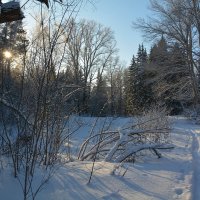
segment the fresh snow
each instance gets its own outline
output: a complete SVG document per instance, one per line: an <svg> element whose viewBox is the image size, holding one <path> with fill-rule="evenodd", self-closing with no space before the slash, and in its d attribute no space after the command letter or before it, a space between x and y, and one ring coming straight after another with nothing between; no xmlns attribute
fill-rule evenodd
<svg viewBox="0 0 200 200"><path fill-rule="evenodd" d="M36 199L41 200L101 200L99 199L108 200L173 200L177 199L184 200L200 200L200 189L199 191L200 182L200 126L195 124L191 121L180 117L178 118L173 118L173 127L170 140L175 149L161 150L162 156L159 160L156 156L143 157L139 159L134 163L128 163L120 165L116 163L110 163L101 161L95 163L94 173L90 184L87 184L92 166L92 163L88 161L76 161L64 164L57 169L53 176L36 198ZM12 175L8 168L4 168L0 173L0 199L5 200L22 200L22 192L19 183ZM91 126L94 122L94 118L81 118L83 124L84 124L71 139L71 146L76 147L77 144L80 144L90 131ZM129 118L121 118L113 121L113 125L116 129L124 125L129 122ZM98 122L99 126L104 122ZM37 173L35 177L40 176Z"/></svg>

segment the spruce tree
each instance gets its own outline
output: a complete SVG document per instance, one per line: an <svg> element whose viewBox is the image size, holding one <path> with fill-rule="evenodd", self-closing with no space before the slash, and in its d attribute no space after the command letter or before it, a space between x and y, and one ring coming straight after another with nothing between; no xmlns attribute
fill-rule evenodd
<svg viewBox="0 0 200 200"><path fill-rule="evenodd" d="M167 62L169 58L168 53L168 47L166 39L165 39L163 35L160 40L156 43L158 44L153 44L155 45L151 48L149 58L150 62L157 65L162 66L162 65L166 65Z"/></svg>
<svg viewBox="0 0 200 200"><path fill-rule="evenodd" d="M135 71L134 73L136 66L135 57L133 54L133 57L131 61L131 63L127 71L127 73L125 79L125 92L126 96L125 101L126 101L125 105L127 114L131 115L135 113L134 96L134 84L133 79L134 81Z"/></svg>
<svg viewBox="0 0 200 200"><path fill-rule="evenodd" d="M170 111L170 114L179 114L183 109L182 105L184 103L188 104L190 100L193 100L188 95L188 91L190 91L189 86L190 88L189 84L186 84L190 78L189 79L189 74L187 68L186 56L184 52L176 42L171 48L169 52L169 54L170 58L168 67L166 67L165 74L166 74L164 79L167 85L167 89L164 94L165 102Z"/></svg>
<svg viewBox="0 0 200 200"><path fill-rule="evenodd" d="M146 50L143 45L144 44L140 45L139 46L137 54L137 64L141 67L139 68L144 68L144 66L147 62L148 58Z"/></svg>
<svg viewBox="0 0 200 200"><path fill-rule="evenodd" d="M158 43L154 45L151 49L149 59L149 68L150 80L154 94L156 101L165 104L171 114L178 114L182 109L181 104L186 101L183 99L189 99L183 94L188 94L189 89L187 84L189 76L186 64L186 57L184 52L177 43L169 47L165 38L162 36Z"/></svg>
<svg viewBox="0 0 200 200"><path fill-rule="evenodd" d="M133 57L131 64L128 70L128 87L127 104L127 109L129 114L135 114L137 115L143 113L141 112L152 103L152 94L151 89L147 82L147 75L146 71L148 60L148 58L146 50L143 45L139 45L137 56L137 58Z"/></svg>
<svg viewBox="0 0 200 200"><path fill-rule="evenodd" d="M107 89L107 85L106 80L102 73L101 74L99 69L98 71L96 83L96 85L97 86L93 87L92 93L91 91L91 96L89 104L89 110L91 114L91 115L100 116L107 114L108 114L108 102Z"/></svg>
<svg viewBox="0 0 200 200"><path fill-rule="evenodd" d="M148 72L149 76L148 75L150 84L151 82L151 87L152 89L157 102L164 102L163 93L164 93L164 89L166 85L166 79L165 81L166 75L165 77L166 72L165 72L169 65L169 56L167 43L164 37L162 36L160 40L151 48L149 58L149 68Z"/></svg>

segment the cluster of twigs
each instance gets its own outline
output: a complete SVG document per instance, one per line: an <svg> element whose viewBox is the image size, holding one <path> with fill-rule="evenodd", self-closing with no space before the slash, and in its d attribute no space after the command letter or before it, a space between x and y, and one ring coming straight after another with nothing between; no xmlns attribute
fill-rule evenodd
<svg viewBox="0 0 200 200"><path fill-rule="evenodd" d="M103 131L100 133L92 135L85 140L82 144L79 153L78 158L83 161L84 160L92 160L95 158L102 159L109 162L121 162L128 161L130 157L134 157L137 153L143 150L149 150L160 158L161 154L159 153L158 149L166 148L170 148L167 144L169 139L170 123L169 119L166 115L165 109L152 108L150 111L144 113L144 117L137 117L133 125L127 127L112 131Z"/></svg>

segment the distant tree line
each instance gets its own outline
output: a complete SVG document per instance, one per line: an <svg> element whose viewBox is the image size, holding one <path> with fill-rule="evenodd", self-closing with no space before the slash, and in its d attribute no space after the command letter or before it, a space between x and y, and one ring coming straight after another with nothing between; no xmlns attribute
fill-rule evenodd
<svg viewBox="0 0 200 200"><path fill-rule="evenodd" d="M125 85L126 103L127 113L134 115L140 114L141 112L146 110L154 104L162 105L167 107L169 114L181 114L184 108L191 106L193 102L192 95L190 89L191 85L188 84L189 74L187 69L186 58L183 49L176 43L173 45L168 46L166 39L162 36L160 40L151 48L149 55L148 56L146 50L143 45L139 45L138 53L136 57L133 56L132 62L128 69L127 74L127 82Z"/></svg>
<svg viewBox="0 0 200 200"><path fill-rule="evenodd" d="M72 18L64 22L60 25L55 23L50 25L44 23L42 27L39 23L35 28L32 35L32 41L28 41L21 21L9 23L0 26L0 90L1 96L8 100L17 107L21 107L23 94L22 90L26 90L28 95L27 99L34 99L32 84L38 81L46 81L53 87L54 83L59 89L59 94L65 96L62 110L66 113L75 113L81 115L101 116L138 115L149 107L154 104L159 104L167 107L170 114L180 114L186 108L194 107L198 109L199 105L199 85L200 81L199 76L199 20L198 16L199 6L198 1L166 1L166 4L160 5L159 1L151 1L152 10L157 12L162 20L160 21L153 18L151 22L139 21L133 25L147 33L145 37L154 38L154 43L149 52L147 52L143 44L139 45L137 55L134 55L130 62L130 66L124 66L118 57L116 43L112 30L104 26L93 21L82 20L78 21ZM3 58L3 52L7 49L12 52L13 57L9 59ZM59 36L55 31L49 32L49 26L59 28ZM48 72L47 80L44 79L43 73ZM50 96L56 91L52 88L49 92ZM42 68L47 65L49 70ZM30 103L31 106L30 111L34 107ZM50 37L54 38L50 42Z"/></svg>
<svg viewBox="0 0 200 200"><path fill-rule="evenodd" d="M62 35L49 62L49 84L59 84L62 94L67 97L63 102L63 109L66 113L75 113L80 115L101 116L139 115L151 106L155 104L166 106L170 114L180 114L185 107L190 107L194 105L194 95L191 89L190 71L188 69L188 59L185 51L178 42L169 43L163 34L157 40L148 53L143 44L139 45L137 55L133 55L130 66L126 67L121 63L117 54L116 42L113 33L110 29L96 23L97 22L83 20L77 23L73 18L62 31ZM37 38L37 42L30 46L21 22L14 22L1 27L1 56L4 56L3 52L7 49L12 52L13 57L8 59L2 57L0 67L0 91L2 96L7 96L9 92L9 101L21 104L21 92L22 88L32 88L31 84L33 77L39 80L42 76L42 68L39 67L39 63L41 46L41 41L46 43L48 49L47 41L43 41L40 30L36 26L33 38ZM23 68L23 62L32 62L33 67L27 69ZM48 35L48 29L44 27L44 34ZM60 47L65 48L65 52L61 52ZM29 98L34 98L29 90ZM198 73L196 73L196 79L198 79Z"/></svg>

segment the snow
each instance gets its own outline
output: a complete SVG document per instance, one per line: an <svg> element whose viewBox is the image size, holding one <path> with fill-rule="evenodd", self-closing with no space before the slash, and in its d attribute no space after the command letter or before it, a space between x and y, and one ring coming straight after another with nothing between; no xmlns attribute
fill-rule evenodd
<svg viewBox="0 0 200 200"><path fill-rule="evenodd" d="M200 130L192 130L192 140L193 138L192 147L192 158L193 176L192 185L195 186L191 189L193 189L192 195L193 193L193 199L200 199L199 184L200 186L200 145L199 147L200 141Z"/></svg>
<svg viewBox="0 0 200 200"><path fill-rule="evenodd" d="M134 163L124 163L120 165L116 163L112 163L101 161L95 163L94 174L90 184L87 184L92 166L90 161L76 161L64 164L57 169L50 180L36 198L39 200L89 200L140 200L189 200L191 199L196 200L200 200L200 189L199 191L200 182L200 126L195 124L190 120L180 117L178 118L173 118L173 127L171 135L171 143L175 148L171 149L159 150L162 154L162 158L159 159L155 156L142 157ZM17 180L12 175L7 166L0 173L0 189L1 199L11 200L14 199L22 199L22 194L20 186ZM75 148L78 143L79 145L90 132L92 124L96 120L93 118L80 118L80 123L84 124L71 139L71 146ZM123 126L131 120L127 118L121 118L113 120L113 126L117 128ZM100 127L104 119L102 118L98 123ZM111 119L107 119L108 125ZM39 176L39 171L36 175Z"/></svg>

